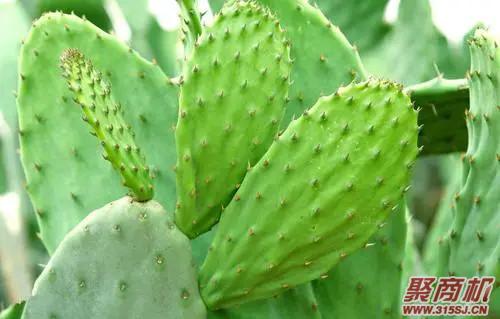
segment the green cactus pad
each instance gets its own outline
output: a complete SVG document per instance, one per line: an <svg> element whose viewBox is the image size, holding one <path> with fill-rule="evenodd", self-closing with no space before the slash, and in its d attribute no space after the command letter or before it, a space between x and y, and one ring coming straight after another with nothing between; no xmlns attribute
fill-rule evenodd
<svg viewBox="0 0 500 319"><path fill-rule="evenodd" d="M422 108L419 118L419 124L423 125L419 138L420 142L424 147L423 154L441 154L465 151L467 143L467 130L465 120L465 112L469 106L469 89L466 80L461 79L453 80L444 79L441 76L429 81L408 87L406 92L411 98L415 105Z"/></svg>
<svg viewBox="0 0 500 319"><path fill-rule="evenodd" d="M382 318L401 319L400 303L402 299L400 286L407 284L403 275L402 268L405 257L407 237L407 224L404 206L400 206L387 221L383 228L375 233L369 240L370 245L357 251L338 264L328 273L328 277L323 280L317 280L313 282L314 291L317 298L320 312L324 314L323 319L340 318L352 319L363 318Z"/></svg>
<svg viewBox="0 0 500 319"><path fill-rule="evenodd" d="M500 181L500 52L498 40L484 30L478 29L470 42L471 62L471 69L468 75L470 90L470 109L467 115L467 124L469 132L469 142L467 152L463 158L463 172L461 188L455 197L455 204L454 219L450 235L450 273L460 276L492 276L499 275L500 241L500 193L498 189ZM500 290L496 284L490 305L490 312L500 316Z"/></svg>
<svg viewBox="0 0 500 319"><path fill-rule="evenodd" d="M218 12L223 6L225 2L225 0L209 0L210 5L211 9L215 12Z"/></svg>
<svg viewBox="0 0 500 319"><path fill-rule="evenodd" d="M223 8L212 27L206 28L185 68L184 83L181 88L179 118L176 134L178 159L177 170L178 204L176 214L176 223L189 237L193 238L210 229L218 220L223 207L227 205L246 173L249 166L254 165L266 151L276 135L285 108L289 83L290 65L288 43L278 23L271 14L253 2L248 3L239 1Z"/></svg>
<svg viewBox="0 0 500 319"><path fill-rule="evenodd" d="M155 60L167 76L175 76L179 75L180 56L178 56L178 50L177 46L180 39L180 33L179 29L171 30L165 30L159 24L156 17L148 10L148 0L116 0L130 28L131 34L130 45L142 55L145 59Z"/></svg>
<svg viewBox="0 0 500 319"><path fill-rule="evenodd" d="M153 196L153 187L150 175L150 169L140 149L136 144L132 127L125 122L121 105L114 100L111 87L101 73L95 70L91 62L85 58L81 52L75 49L66 49L61 56L61 66L63 74L67 81L69 90L73 92L74 102L82 107L83 120L91 126L93 135L97 137L103 146L105 153L103 157L110 162L121 175L123 179L122 183L132 191L134 199L141 201L149 201Z"/></svg>
<svg viewBox="0 0 500 319"><path fill-rule="evenodd" d="M258 319L262 318L269 319L322 319L323 317L318 308L318 304L313 289L309 283L291 289L275 297L247 303L234 307L211 312L208 313L208 319Z"/></svg>
<svg viewBox="0 0 500 319"><path fill-rule="evenodd" d="M409 172L417 153L417 114L410 101L398 85L384 81L374 80L341 88L336 94L323 98L300 118L290 125L247 176L229 206L225 209L214 239L200 273L200 283L204 299L209 308L221 308L251 300L272 296L297 285L322 276L332 268L339 260L365 244L369 237L396 207L402 194L407 188Z"/></svg>
<svg viewBox="0 0 500 319"><path fill-rule="evenodd" d="M56 11L61 11L68 14L73 13L81 17L86 17L90 21L105 31L109 31L111 27L111 22L105 8L105 0L87 0L83 1L67 0L31 0L37 2L37 6L39 15L45 12Z"/></svg>
<svg viewBox="0 0 500 319"><path fill-rule="evenodd" d="M346 85L355 80L363 80L367 78L356 48L352 46L338 28L331 23L321 12L318 8L314 7L305 0L256 0L260 3L268 7L277 17L291 42L291 57L294 62L291 77L293 84L290 89L290 102L288 106L281 127L286 127L293 118L300 115L304 110L312 105L320 96L329 95L342 85Z"/></svg>
<svg viewBox="0 0 500 319"><path fill-rule="evenodd" d="M283 293L275 297L251 302L227 309L222 309L215 311L211 311L207 314L209 319L258 319L262 318L271 319L305 319L321 319L322 317L318 309L318 303L310 283L306 283ZM193 256L198 265L202 263L205 257L214 234L216 226L211 231L204 234L191 241L192 245Z"/></svg>
<svg viewBox="0 0 500 319"><path fill-rule="evenodd" d="M118 40L95 27L91 23L74 16L51 12L35 22L22 47L20 65L20 90L18 100L21 141L21 155L27 179L27 187L38 216L42 240L50 252L54 251L64 235L84 218L87 213L123 196L127 191L121 184L119 175L102 159L100 142L89 133L89 126L82 121L81 108L76 104L59 67L61 54L68 48L75 48L81 51L106 78L112 86L114 100L122 105L125 121L134 128L136 142L140 146L153 170L156 199L169 210L173 210L175 205L175 174L172 169L176 162L174 132L173 128L177 120L178 89L162 72L159 67L144 60Z"/></svg>
<svg viewBox="0 0 500 319"><path fill-rule="evenodd" d="M463 69L462 58L454 57L454 53L446 39L439 31L433 23L431 6L428 0L401 0L398 12L398 18L391 30L378 46L363 54L363 62L370 73L390 78L400 82L407 86L429 80L436 75L435 65L441 66L442 64L453 71L449 76L461 76L465 70L461 73L454 69ZM451 64L455 64L454 68Z"/></svg>
<svg viewBox="0 0 500 319"><path fill-rule="evenodd" d="M331 0L321 0L315 1L324 14L339 27L349 40L351 42L356 45L362 54L377 44L390 29L384 19L385 10L389 1L387 0L367 0L359 1Z"/></svg>
<svg viewBox="0 0 500 319"><path fill-rule="evenodd" d="M21 319L21 318L25 303L24 302L17 304L13 305L6 309L0 312L0 319Z"/></svg>
<svg viewBox="0 0 500 319"><path fill-rule="evenodd" d="M59 318L78 318L112 319L116 318L181 319L206 319L206 311L198 291L195 266L192 262L189 240L175 227L172 217L155 200L144 203L134 202L129 196L109 204L91 213L66 236L35 284L33 295L28 302L23 315L23 319Z"/></svg>
<svg viewBox="0 0 500 319"><path fill-rule="evenodd" d="M453 154L440 159L440 168L444 182L445 188L438 208L425 242L422 255L423 259L423 265L427 273L439 276L449 276L448 272L450 236L450 226L453 222L454 198L461 186L461 181L462 177L461 173L462 167L458 154Z"/></svg>

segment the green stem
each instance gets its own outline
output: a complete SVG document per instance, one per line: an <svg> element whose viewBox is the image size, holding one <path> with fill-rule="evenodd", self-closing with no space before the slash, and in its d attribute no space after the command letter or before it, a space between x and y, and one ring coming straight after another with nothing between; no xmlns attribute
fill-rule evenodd
<svg viewBox="0 0 500 319"><path fill-rule="evenodd" d="M201 19L195 4L197 0L179 0L180 4L187 14L189 20L188 25L189 28L192 35L195 41L201 34L202 32L202 26Z"/></svg>

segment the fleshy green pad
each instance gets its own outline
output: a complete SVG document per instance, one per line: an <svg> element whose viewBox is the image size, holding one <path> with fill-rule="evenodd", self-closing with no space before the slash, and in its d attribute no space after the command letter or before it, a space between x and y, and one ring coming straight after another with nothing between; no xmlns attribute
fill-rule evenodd
<svg viewBox="0 0 500 319"><path fill-rule="evenodd" d="M447 69L454 69L450 64L456 64L455 68L463 68L460 61L452 61L458 59L453 56L453 51L446 39L440 32L433 23L431 6L429 0L401 0L398 12L398 18L387 35L377 46L362 55L364 64L369 72L378 76L385 77L398 81L405 85L409 85L429 80L436 75L435 65L439 66L443 64Z"/></svg>
<svg viewBox="0 0 500 319"><path fill-rule="evenodd" d="M151 199L154 193L149 167L140 149L136 144L132 127L125 122L121 105L115 101L110 85L100 72L93 67L92 62L86 59L81 52L75 49L66 49L61 56L61 67L63 75L67 81L69 90L73 92L73 101L82 108L82 119L90 125L92 132L101 143L104 150L103 158L110 162L115 169L122 177L122 184L130 189L134 198L139 201L146 201Z"/></svg>
<svg viewBox="0 0 500 319"><path fill-rule="evenodd" d="M59 57L66 48L77 48L106 76L112 86L114 99L123 106L125 121L134 128L137 144L141 146L155 176L156 199L167 209L173 210L175 203L175 175L172 169L176 162L174 128L177 118L177 104L178 90L158 67L144 60L113 37L101 31L90 23L73 16L51 13L36 21L21 51L20 72L20 92L18 101L21 135L21 155L27 178L28 191L38 214L42 240L50 252L54 251L66 233L85 217L87 213L125 194L127 190L121 186L119 175L102 159L100 146L96 138L89 134L88 126L82 121L80 107L75 103L59 68Z"/></svg>
<svg viewBox="0 0 500 319"><path fill-rule="evenodd" d="M142 318L155 319L206 319L206 311L198 291L195 266L192 260L190 244L186 236L174 225L172 217L155 200L144 203L135 202L129 197L124 197L91 213L65 237L35 284L33 295L28 302L23 315L23 319L59 318L86 319Z"/></svg>
<svg viewBox="0 0 500 319"><path fill-rule="evenodd" d="M37 6L39 14L51 11L61 11L68 14L73 13L81 17L85 16L90 21L105 31L109 31L112 26L105 7L105 0L87 0L83 1L67 0L31 0L37 2Z"/></svg>
<svg viewBox="0 0 500 319"><path fill-rule="evenodd" d="M277 17L291 42L291 56L294 62L291 77L293 83L290 89L290 102L287 108L282 124L285 129L294 116L299 116L304 110L312 105L320 96L329 95L336 91L340 86L349 84L352 80L366 80L366 74L356 49L347 40L340 30L329 21L319 10L303 0L256 0L262 4L268 6Z"/></svg>
<svg viewBox="0 0 500 319"><path fill-rule="evenodd" d="M450 226L453 222L454 198L461 186L462 182L462 164L457 153L440 159L440 169L444 186L444 191L442 196L431 226L427 234L425 242L422 251L422 262L426 273L436 276L448 276L450 235Z"/></svg>
<svg viewBox="0 0 500 319"><path fill-rule="evenodd" d="M269 319L322 319L322 315L318 308L318 303L310 283L296 287L274 297L255 301L247 303L231 308L208 312L208 319L258 319L262 318ZM204 234L191 241L193 254L194 258L198 265L202 263L205 257L214 234L216 226L211 231Z"/></svg>
<svg viewBox="0 0 500 319"><path fill-rule="evenodd" d="M263 318L268 319L320 319L324 318L320 312L311 284L308 283L303 285L293 288L277 296L244 304L234 307L211 312L208 313L208 319L259 319Z"/></svg>
<svg viewBox="0 0 500 319"><path fill-rule="evenodd" d="M340 318L345 319L374 318L401 319L401 286L408 284L403 275L403 262L406 256L407 224L405 213L405 208L402 204L391 216L383 228L375 233L369 240L370 246L357 251L336 265L328 274L328 278L313 281L314 292L318 301L318 307L324 319Z"/></svg>
<svg viewBox="0 0 500 319"><path fill-rule="evenodd" d="M204 299L209 308L219 308L274 295L291 287L322 276L343 257L362 246L397 205L408 184L409 172L417 153L417 115L409 99L398 85L389 82L374 80L342 88L334 95L323 98L285 131L247 176L229 206L225 209L209 252L200 272L200 284Z"/></svg>
<svg viewBox="0 0 500 319"><path fill-rule="evenodd" d="M209 0L210 6L214 12L218 12L223 6L225 2L225 0Z"/></svg>
<svg viewBox="0 0 500 319"><path fill-rule="evenodd" d="M21 317L24 307L25 303L23 301L22 303L16 304L6 309L0 313L0 319L21 319Z"/></svg>
<svg viewBox="0 0 500 319"><path fill-rule="evenodd" d="M248 167L254 165L266 151L276 135L285 108L288 90L290 66L288 43L277 21L272 15L255 3L238 1L225 7L217 17L213 26L206 29L192 55L186 64L180 98L179 120L176 132L178 158L177 167L177 179L178 199L175 223L192 239L210 229L218 220L222 210L228 203L246 174Z"/></svg>
<svg viewBox="0 0 500 319"><path fill-rule="evenodd" d="M452 228L450 234L450 273L460 276L498 276L500 272L499 260L500 256L500 194L499 190L500 180L500 52L498 40L484 30L478 29L470 42L471 62L471 69L468 75L470 90L470 110L467 116L467 123L469 135L469 142L467 152L463 158L463 172L461 189L455 197L456 201ZM490 305L490 313L500 315L500 289L497 283L492 295Z"/></svg>
<svg viewBox="0 0 500 319"><path fill-rule="evenodd" d="M357 46L362 54L378 44L390 29L390 27L384 19L385 10L389 1L387 0L370 0L356 1L334 0L320 0L315 1L324 14L339 27L349 40L352 43Z"/></svg>
<svg viewBox="0 0 500 319"><path fill-rule="evenodd" d="M424 147L423 154L427 155L432 154L442 154L465 151L467 143L467 131L464 112L469 108L469 89L466 80L461 79L453 80L444 79L440 76L432 80L406 88L406 92L411 98L417 107L421 107L422 111L419 116L419 124L423 125L419 138L420 142Z"/></svg>

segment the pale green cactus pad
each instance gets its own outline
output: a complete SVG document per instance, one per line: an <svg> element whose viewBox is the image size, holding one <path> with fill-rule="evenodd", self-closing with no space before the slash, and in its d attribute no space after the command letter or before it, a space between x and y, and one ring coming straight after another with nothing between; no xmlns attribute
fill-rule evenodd
<svg viewBox="0 0 500 319"><path fill-rule="evenodd" d="M341 88L336 94L324 98L290 125L247 176L230 204L225 210L206 259L200 271L200 283L204 300L209 308L221 308L248 301L272 296L300 284L323 276L341 259L362 246L397 206L408 185L409 172L417 154L417 113L399 85L385 81L373 80Z"/></svg>
<svg viewBox="0 0 500 319"><path fill-rule="evenodd" d="M390 28L386 21L384 21L384 15L388 0L370 0L356 1L334 0L319 0L315 1L324 14L339 27L349 40L352 43L360 50L361 55L375 46L386 35Z"/></svg>
<svg viewBox="0 0 500 319"><path fill-rule="evenodd" d="M154 319L206 319L205 307L199 295L196 277L196 268L192 261L190 245L186 236L175 226L172 215L168 213L155 201L144 203L135 202L129 197L125 197L91 213L67 235L54 254L35 284L33 295L26 305L22 319L60 318L85 319L143 318Z"/></svg>
<svg viewBox="0 0 500 319"><path fill-rule="evenodd" d="M255 0L259 3L266 6L274 13L289 37L291 44L291 57L294 62L291 76L292 84L290 91L290 103L287 108L282 124L285 128L292 119L299 116L304 110L312 105L321 96L329 95L337 90L342 85L347 85L354 80L366 80L366 74L356 48L350 44L338 27L328 20L318 8L304 0Z"/></svg>
<svg viewBox="0 0 500 319"><path fill-rule="evenodd" d="M185 67L184 82L181 89L179 119L176 134L178 160L177 165L177 188L178 198L176 214L176 223L189 237L193 238L210 229L218 220L222 210L228 203L246 174L248 167L254 165L266 151L276 135L286 106L291 63L289 57L288 43L278 22L270 13L253 2L248 3L239 1L223 8L216 19L213 26L206 29Z"/></svg>
<svg viewBox="0 0 500 319"><path fill-rule="evenodd" d="M68 48L75 48L84 54L112 87L113 100L122 106L124 120L134 128L136 142L152 167L151 172L154 176L155 197L165 208L173 211L175 204L175 174L173 170L176 162L174 132L177 116L178 88L162 72L159 67L143 59L114 37L100 30L89 22L74 16L50 12L35 22L22 47L20 62L20 85L18 103L22 160L27 179L27 189L38 216L41 237L49 252L53 252L66 233L78 223L90 212L126 194L128 190L120 185L120 176L102 157L102 149L97 139L89 134L89 126L82 121L82 108L73 101L73 93L69 90L59 67L61 54Z"/></svg>
<svg viewBox="0 0 500 319"><path fill-rule="evenodd" d="M109 31L112 26L105 7L105 0L87 0L83 1L67 0L31 0L36 2L37 4L38 13L41 14L47 12L61 11L68 14L73 13L81 17L86 17L90 21L105 31Z"/></svg>

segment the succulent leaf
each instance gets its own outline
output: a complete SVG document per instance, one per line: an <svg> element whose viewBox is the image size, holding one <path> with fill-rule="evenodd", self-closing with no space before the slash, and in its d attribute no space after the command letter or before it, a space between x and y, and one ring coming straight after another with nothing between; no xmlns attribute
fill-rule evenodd
<svg viewBox="0 0 500 319"><path fill-rule="evenodd" d="M417 153L417 114L399 85L389 82L374 80L341 88L336 94L324 98L290 125L247 176L229 206L225 209L209 252L200 272L200 283L203 296L208 308L222 308L248 301L272 296L289 288L323 276L340 260L362 246L397 206L408 185L409 172Z"/></svg>
<svg viewBox="0 0 500 319"><path fill-rule="evenodd" d="M411 243L411 238L408 233L407 215L405 215L405 208L402 204L389 218L382 228L375 233L369 240L370 245L355 252L338 263L324 278L313 281L314 292L318 301L318 307L321 313L326 315L322 318L382 318L401 319L400 310L402 297L401 292L401 286L406 286L408 280L404 275L406 269L402 268L408 252L407 245ZM366 270L368 264L370 269Z"/></svg>
<svg viewBox="0 0 500 319"><path fill-rule="evenodd" d="M82 120L82 109L74 103L72 94L61 75L59 66L61 54L68 48L74 48L83 53L102 74L112 86L114 99L122 104L124 120L134 128L135 140L142 150L152 168L154 179L155 197L167 209L173 210L175 206L175 174L172 169L176 162L174 132L173 128L177 120L178 87L163 74L159 67L146 61L114 37L100 30L89 22L74 16L50 12L34 22L21 50L18 106L21 148L21 156L27 180L27 189L37 214L40 230L40 236L49 252L53 252L66 233L76 225L91 211L121 197L128 190L121 186L120 177L109 164L102 159L99 141L89 134L88 126Z"/></svg>
<svg viewBox="0 0 500 319"><path fill-rule="evenodd" d="M368 79L356 48L350 44L341 31L326 18L320 10L304 0L255 0L259 3L269 8L275 15L286 32L291 44L291 57L294 62L291 77L292 84L289 94L290 102L287 107L281 128L286 128L292 119L298 117L320 97L335 91L342 85L346 85L353 81L359 81Z"/></svg>
<svg viewBox="0 0 500 319"><path fill-rule="evenodd" d="M21 302L22 303L15 304L4 310L0 312L0 319L21 319L21 315L22 315L25 303Z"/></svg>
<svg viewBox="0 0 500 319"><path fill-rule="evenodd" d="M169 214L155 200L144 203L135 202L129 197L125 197L109 204L91 213L67 235L54 254L35 284L32 297L27 302L23 316L24 319L57 318L68 318L81 319L85 318L106 319L130 318L169 319L206 319L206 310L198 291L195 266L191 262L191 251L188 239L173 223L173 216Z"/></svg>
<svg viewBox="0 0 500 319"><path fill-rule="evenodd" d="M268 148L277 133L285 108L289 83L290 65L288 43L276 19L268 12L255 3L238 1L225 7L216 19L213 26L208 28L201 37L193 54L185 66L184 79L180 95L179 119L176 131L178 161L176 170L178 195L176 222L189 237L193 238L209 230L218 220L223 208L227 205L246 173L248 168L256 163Z"/></svg>

